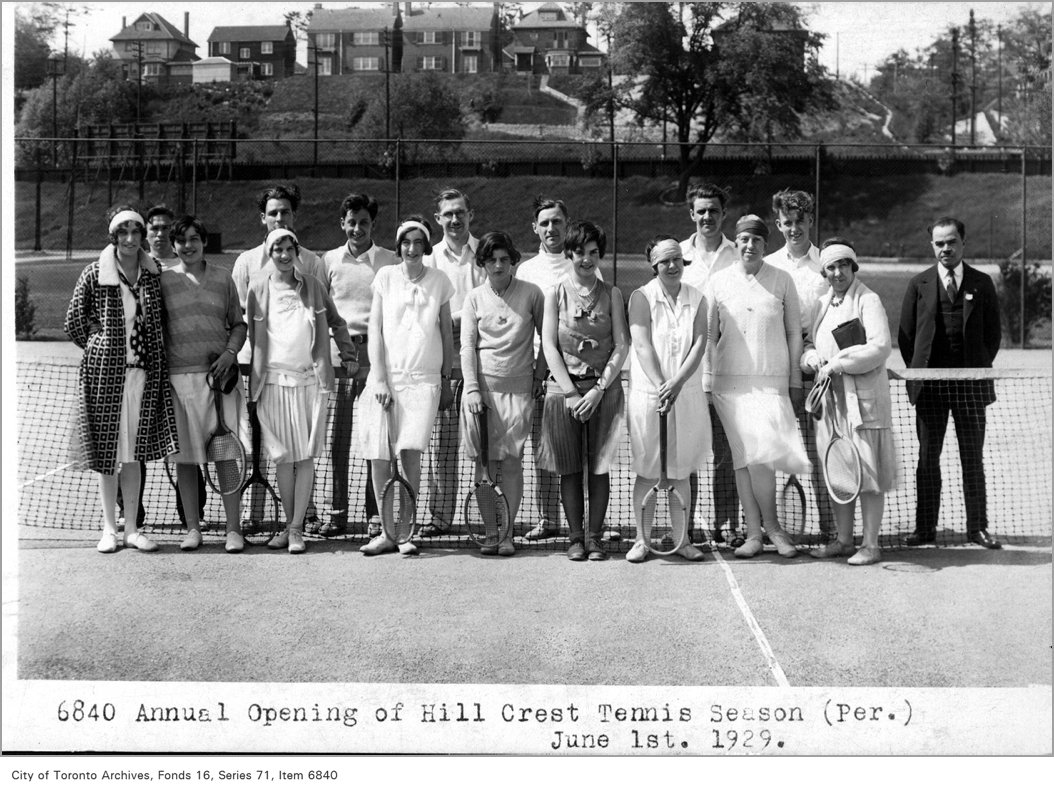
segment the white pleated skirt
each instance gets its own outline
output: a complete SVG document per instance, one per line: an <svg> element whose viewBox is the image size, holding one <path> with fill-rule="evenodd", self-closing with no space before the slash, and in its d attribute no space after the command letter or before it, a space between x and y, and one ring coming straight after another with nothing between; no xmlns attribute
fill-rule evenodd
<svg viewBox="0 0 1054 785"><path fill-rule="evenodd" d="M735 469L763 465L786 473L799 474L807 472L811 465L807 457L789 396L783 393L766 390L750 390L745 392L723 393L712 393L713 402L728 437Z"/></svg>
<svg viewBox="0 0 1054 785"><path fill-rule="evenodd" d="M206 447L217 427L217 420L214 403L214 392L208 384L206 372L172 374L170 381L173 394L173 405L180 450L167 458L170 463L201 464L206 463ZM240 383L231 393L223 396L223 413L226 427L238 435L248 454L250 447L248 433L243 430L248 421Z"/></svg>
<svg viewBox="0 0 1054 785"><path fill-rule="evenodd" d="M383 409L376 397L376 386L368 384L362 394L360 401L361 430L359 443L360 457L370 460L390 460L389 438L397 453L408 450L422 452L428 448L439 405L440 389L439 384L421 383L388 386L393 399L388 410Z"/></svg>
<svg viewBox="0 0 1054 785"><path fill-rule="evenodd" d="M704 393L698 385L690 390L686 384L667 417L667 476L671 479L684 479L704 465L711 450L711 423ZM631 446L633 472L640 477L657 480L660 475L660 434L657 393L630 388L627 401L628 423Z"/></svg>
<svg viewBox="0 0 1054 785"><path fill-rule="evenodd" d="M328 403L329 393L320 390L316 380L296 387L266 382L261 390L257 405L264 454L275 463L290 463L321 456L325 443L329 409Z"/></svg>
<svg viewBox="0 0 1054 785"><path fill-rule="evenodd" d="M116 459L118 463L127 463L136 461L135 451L146 379L146 370L139 368L127 368L125 373L119 427Z"/></svg>

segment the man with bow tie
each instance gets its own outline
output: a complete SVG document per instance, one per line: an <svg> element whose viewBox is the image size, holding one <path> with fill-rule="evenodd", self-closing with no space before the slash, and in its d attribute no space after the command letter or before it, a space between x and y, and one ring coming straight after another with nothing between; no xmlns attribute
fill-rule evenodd
<svg viewBox="0 0 1054 785"><path fill-rule="evenodd" d="M1001 337L1000 314L995 288L990 276L964 263L965 227L960 220L943 216L928 229L937 264L910 279L902 306L899 333L899 348L908 368L990 368L999 349ZM1001 545L988 531L983 449L987 406L995 400L994 381L990 380L907 381L908 398L916 406L919 459L917 469L917 502L915 531L905 540L908 545L932 543L936 538L941 486L940 458L950 412L954 420L962 467L968 540L987 548L998 549Z"/></svg>

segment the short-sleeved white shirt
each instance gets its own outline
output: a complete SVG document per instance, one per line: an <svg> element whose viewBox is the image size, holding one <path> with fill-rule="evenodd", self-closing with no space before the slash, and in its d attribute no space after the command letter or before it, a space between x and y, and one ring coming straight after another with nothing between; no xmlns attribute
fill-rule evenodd
<svg viewBox="0 0 1054 785"><path fill-rule="evenodd" d="M451 302L455 289L445 273L427 266L422 278L413 284L408 280L402 264L384 267L377 271L371 286L375 295L380 295L382 302L382 329L387 360L389 380L394 384L440 383L443 355L439 315L442 304ZM373 333L377 327L371 324L368 332Z"/></svg>

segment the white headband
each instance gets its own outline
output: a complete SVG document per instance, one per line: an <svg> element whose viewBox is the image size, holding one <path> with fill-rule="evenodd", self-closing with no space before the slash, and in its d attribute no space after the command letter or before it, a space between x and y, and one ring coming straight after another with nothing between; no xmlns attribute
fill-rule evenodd
<svg viewBox="0 0 1054 785"><path fill-rule="evenodd" d="M831 262L844 259L851 259L855 264L858 260L855 251L849 246L842 244L833 244L822 249L820 253L820 259L821 267L825 267Z"/></svg>
<svg viewBox="0 0 1054 785"><path fill-rule="evenodd" d="M418 229L423 232L425 238L430 240L430 230L422 222L411 220L409 220L402 223L398 228L396 234L397 242L401 242L402 235L407 231L414 229Z"/></svg>
<svg viewBox="0 0 1054 785"><path fill-rule="evenodd" d="M659 262L682 255L680 245L676 240L671 239L667 239L659 242L651 249L649 262L652 266L656 266Z"/></svg>
<svg viewBox="0 0 1054 785"><path fill-rule="evenodd" d="M113 233L123 224L130 221L138 223L141 227L145 227L145 222L140 214L133 210L122 210L115 215L111 220L109 226L109 233Z"/></svg>
<svg viewBox="0 0 1054 785"><path fill-rule="evenodd" d="M296 243L298 243L296 235L290 230L283 228L279 228L270 232L265 239L265 252L269 255L275 243L284 237L290 237Z"/></svg>

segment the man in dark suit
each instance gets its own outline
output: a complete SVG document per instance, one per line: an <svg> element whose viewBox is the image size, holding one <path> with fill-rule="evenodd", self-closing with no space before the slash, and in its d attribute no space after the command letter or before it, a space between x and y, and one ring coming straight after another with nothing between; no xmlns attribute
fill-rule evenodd
<svg viewBox="0 0 1054 785"><path fill-rule="evenodd" d="M1000 313L994 284L989 276L963 263L965 228L960 220L943 216L929 230L937 264L911 279L902 304L899 333L899 348L908 368L990 368L1001 341ZM940 500L941 481L940 458L950 412L954 419L963 473L968 540L991 549L1002 547L988 531L983 451L986 407L995 400L994 381L990 380L908 381L908 399L916 406L919 459L917 470L917 503L915 532L906 539L908 546L935 542Z"/></svg>

